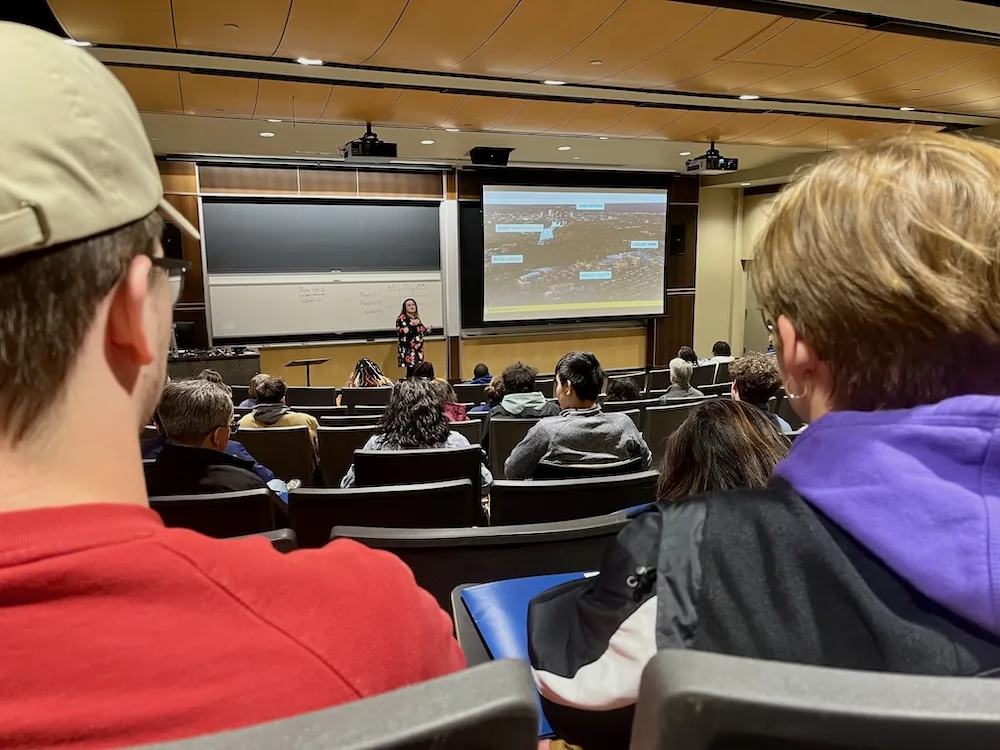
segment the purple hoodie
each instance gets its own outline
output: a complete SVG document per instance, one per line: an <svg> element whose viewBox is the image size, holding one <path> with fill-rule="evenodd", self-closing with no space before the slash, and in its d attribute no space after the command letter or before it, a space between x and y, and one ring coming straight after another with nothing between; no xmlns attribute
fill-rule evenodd
<svg viewBox="0 0 1000 750"><path fill-rule="evenodd" d="M797 440L788 458L777 466L776 473L788 480L796 491L923 594L995 634L1000 634L1000 396L963 396L912 409L875 412L833 412L816 421Z"/></svg>

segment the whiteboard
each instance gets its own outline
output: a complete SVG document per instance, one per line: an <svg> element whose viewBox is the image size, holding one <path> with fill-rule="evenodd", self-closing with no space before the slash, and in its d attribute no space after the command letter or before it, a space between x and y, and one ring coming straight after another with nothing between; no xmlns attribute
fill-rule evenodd
<svg viewBox="0 0 1000 750"><path fill-rule="evenodd" d="M251 274L209 275L209 302L213 338L337 334L393 330L404 299L416 299L421 319L428 328L440 329L442 325L442 286L440 272L411 272L402 273L308 274Z"/></svg>

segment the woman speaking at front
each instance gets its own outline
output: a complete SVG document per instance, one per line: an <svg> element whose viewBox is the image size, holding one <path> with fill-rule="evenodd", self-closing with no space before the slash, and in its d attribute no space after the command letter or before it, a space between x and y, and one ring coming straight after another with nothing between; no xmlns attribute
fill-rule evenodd
<svg viewBox="0 0 1000 750"><path fill-rule="evenodd" d="M420 319L416 302L413 298L404 300L401 311L396 322L396 327L398 338L398 367L406 367L406 376L410 378L414 367L425 360L423 347L426 330Z"/></svg>

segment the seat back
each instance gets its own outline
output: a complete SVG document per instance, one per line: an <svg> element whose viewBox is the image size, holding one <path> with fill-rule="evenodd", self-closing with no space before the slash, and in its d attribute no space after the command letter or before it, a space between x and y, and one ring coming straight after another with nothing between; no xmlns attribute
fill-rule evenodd
<svg viewBox="0 0 1000 750"><path fill-rule="evenodd" d="M541 379L536 379L535 387L537 391L541 392L546 399L554 399L554 390L555 386L554 382L554 378L543 378Z"/></svg>
<svg viewBox="0 0 1000 750"><path fill-rule="evenodd" d="M339 487L341 480L347 472L353 460L354 451L361 449L374 433L375 424L368 425L348 425L331 427L321 426L318 435L320 465L324 486L333 488Z"/></svg>
<svg viewBox="0 0 1000 750"><path fill-rule="evenodd" d="M644 460L641 456L629 459L611 462L589 463L563 463L541 460L532 475L536 479L565 479L617 476L642 472L644 468Z"/></svg>
<svg viewBox="0 0 1000 750"><path fill-rule="evenodd" d="M381 416L381 412L376 414L360 414L341 416L326 416L318 418L321 426L334 427L359 426L368 425L372 426L376 425Z"/></svg>
<svg viewBox="0 0 1000 750"><path fill-rule="evenodd" d="M459 383L454 386L459 402L471 402L478 405L486 400L485 393L486 384Z"/></svg>
<svg viewBox="0 0 1000 750"><path fill-rule="evenodd" d="M329 541L332 529L337 526L393 527L397 528L470 527L480 522L480 499L469 479L378 487L339 489L298 489L289 492L289 521L302 547L321 547Z"/></svg>
<svg viewBox="0 0 1000 750"><path fill-rule="evenodd" d="M693 368L691 383L693 387L700 389L702 385L710 385L716 382L715 380L717 364L707 364L699 366Z"/></svg>
<svg viewBox="0 0 1000 750"><path fill-rule="evenodd" d="M341 404L352 408L359 405L376 405L385 406L388 402L392 390L392 386L381 386L383 387L365 388L356 388L346 387L341 390Z"/></svg>
<svg viewBox="0 0 1000 750"><path fill-rule="evenodd" d="M645 421L645 412L647 408L658 405L658 399L645 399L634 401L622 401L604 402L602 405L602 410L609 413L618 412L623 412L629 414L633 419L638 429L642 431Z"/></svg>
<svg viewBox="0 0 1000 750"><path fill-rule="evenodd" d="M715 376L714 382L715 384L730 383L732 379L729 371L730 363L728 362L723 362L718 365Z"/></svg>
<svg viewBox="0 0 1000 750"><path fill-rule="evenodd" d="M470 583L484 583L504 579L556 573L596 570L609 543L628 521L625 512L611 515L553 523L458 529L394 529L339 527L333 529L331 538L352 538L373 548L387 550L401 558L413 572L418 584L430 592L446 611L450 611L450 593L457 586Z"/></svg>
<svg viewBox="0 0 1000 750"><path fill-rule="evenodd" d="M481 447L476 444L468 447L409 450L382 450L370 451L358 450L354 452L355 484L359 487L374 487L405 483L412 484L459 479L470 479L478 497L481 487Z"/></svg>
<svg viewBox="0 0 1000 750"><path fill-rule="evenodd" d="M665 443L672 433L677 430L697 404L701 403L705 399L694 399L692 403L684 402L677 405L673 405L652 407L646 410L646 423L644 433L645 440L653 455L654 466L658 466L665 450Z"/></svg>
<svg viewBox="0 0 1000 750"><path fill-rule="evenodd" d="M697 388L706 396L722 396L730 394L732 385L730 381L718 384L701 386Z"/></svg>
<svg viewBox="0 0 1000 750"><path fill-rule="evenodd" d="M361 404L354 406L350 412L357 416L370 416L380 417L386 411L387 404L378 404L372 405Z"/></svg>
<svg viewBox="0 0 1000 750"><path fill-rule="evenodd" d="M211 537L224 538L275 530L274 507L275 498L272 492L265 488L233 492L149 497L150 507L160 515L166 526L188 528Z"/></svg>
<svg viewBox="0 0 1000 750"><path fill-rule="evenodd" d="M297 406L292 407L293 411L309 414L319 420L325 417L348 416L349 412L348 407L344 406Z"/></svg>
<svg viewBox="0 0 1000 750"><path fill-rule="evenodd" d="M536 750L539 725L537 695L528 665L520 660L509 659L495 661L411 686L330 708L259 725L156 746L161 750L467 750Z"/></svg>
<svg viewBox="0 0 1000 750"><path fill-rule="evenodd" d="M658 473L653 470L628 475L577 479L527 480L503 480L495 482L491 491L490 508L491 527L513 524L546 523L603 515L655 501L655 489Z"/></svg>
<svg viewBox="0 0 1000 750"><path fill-rule="evenodd" d="M297 537L294 531L289 528L276 529L276 530L238 536L231 539L263 538L267 540L275 550L284 553L295 551L298 547Z"/></svg>
<svg viewBox="0 0 1000 750"><path fill-rule="evenodd" d="M231 387L234 406L241 403L249 398L249 386L245 385L233 385Z"/></svg>
<svg viewBox="0 0 1000 750"><path fill-rule="evenodd" d="M144 440L156 438L160 435L155 425L145 425L142 429L140 435L140 440Z"/></svg>
<svg viewBox="0 0 1000 750"><path fill-rule="evenodd" d="M482 438L482 420L474 419L461 422L453 422L449 424L450 429L461 434L472 444L479 444Z"/></svg>
<svg viewBox="0 0 1000 750"><path fill-rule="evenodd" d="M647 385L647 374L643 371L634 371L630 372L617 374L606 374L606 381L603 390L606 392L613 381L620 380L630 380L634 383L641 393L645 392Z"/></svg>
<svg viewBox="0 0 1000 750"><path fill-rule="evenodd" d="M734 750L738 748L780 748L784 750L896 750L934 750L955 745L965 750L986 750L1000 745L1000 681L962 677L932 677L837 669L746 658L682 649L660 650L643 671L630 742L632 750L710 750Z"/></svg>
<svg viewBox="0 0 1000 750"><path fill-rule="evenodd" d="M300 479L304 486L312 486L314 470L314 450L308 427L304 425L289 427L241 428L234 436L259 463L267 467L279 478L287 482L292 479Z"/></svg>
<svg viewBox="0 0 1000 750"><path fill-rule="evenodd" d="M287 405L293 408L314 406L319 407L336 405L337 389L333 387L322 387L288 386L285 398ZM295 409L299 411L306 411L303 409Z"/></svg>
<svg viewBox="0 0 1000 750"><path fill-rule="evenodd" d="M785 420L789 424L793 431L799 431L805 424L792 407L791 401L787 395L783 395L778 402L776 412L778 416Z"/></svg>
<svg viewBox="0 0 1000 750"><path fill-rule="evenodd" d="M536 418L491 417L488 425L489 435L489 454L491 470L495 479L500 479L504 477L504 464L516 445L522 441L529 430L539 420Z"/></svg>
<svg viewBox="0 0 1000 750"><path fill-rule="evenodd" d="M649 372L647 381L648 391L661 390L665 390L669 388L671 384L670 379L670 369L654 369Z"/></svg>

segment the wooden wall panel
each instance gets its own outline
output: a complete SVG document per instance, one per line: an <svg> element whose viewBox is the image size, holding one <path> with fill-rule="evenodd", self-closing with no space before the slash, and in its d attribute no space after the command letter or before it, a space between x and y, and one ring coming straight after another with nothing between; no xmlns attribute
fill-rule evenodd
<svg viewBox="0 0 1000 750"><path fill-rule="evenodd" d="M299 189L302 194L321 194L335 196L358 196L358 175L357 170L323 169L299 169Z"/></svg>
<svg viewBox="0 0 1000 750"><path fill-rule="evenodd" d="M443 182L441 172L413 172L358 170L358 187L360 195L367 195L391 197L402 197L425 198L438 200L443 198Z"/></svg>
<svg viewBox="0 0 1000 750"><path fill-rule="evenodd" d="M189 261L192 265L191 269L187 272L180 302L185 303L197 303L204 306L205 301L203 281L203 272L200 242L182 234L182 249L184 260ZM198 199L195 195L186 195L166 194L165 199L199 230Z"/></svg>
<svg viewBox="0 0 1000 750"><path fill-rule="evenodd" d="M405 370L397 368L397 344L393 342L363 342L323 346L265 347L260 350L261 371L273 375L283 377L289 385L306 385L305 367L286 368L285 364L296 359L311 358L330 358L328 363L312 367L312 385L342 387L350 376L357 361L363 357L368 357L379 365L388 378L394 380L405 375ZM430 340L425 342L425 355L435 366L436 375L447 378L446 353L446 342L442 340Z"/></svg>
<svg viewBox="0 0 1000 750"><path fill-rule="evenodd" d="M197 194L197 187L196 165L192 162L158 162L164 193L169 194Z"/></svg>
<svg viewBox="0 0 1000 750"><path fill-rule="evenodd" d="M683 295L667 296L667 317L656 319L655 327L654 365L660 367L666 366L671 359L675 357L679 348L684 345L693 346L694 316L694 307L695 297L694 293Z"/></svg>
<svg viewBox="0 0 1000 750"><path fill-rule="evenodd" d="M199 168L200 178L201 193L294 194L298 192L296 170L291 168L240 167L223 166L203 166Z"/></svg>

